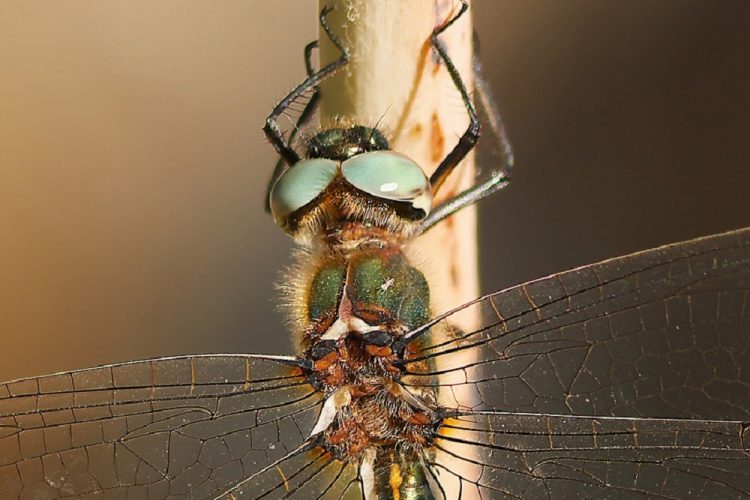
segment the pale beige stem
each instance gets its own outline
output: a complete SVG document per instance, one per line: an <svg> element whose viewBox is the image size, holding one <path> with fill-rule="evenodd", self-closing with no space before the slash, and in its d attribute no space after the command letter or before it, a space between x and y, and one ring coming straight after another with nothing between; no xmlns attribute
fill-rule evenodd
<svg viewBox="0 0 750 500"><path fill-rule="evenodd" d="M429 176L466 130L469 119L459 94L445 68L436 57L430 42L433 29L454 15L461 4L455 0L325 0L319 6L334 5L336 9L329 15L330 26L350 53L350 63L321 86L321 122L324 127L337 120L375 125L390 135L392 148L409 156L420 164ZM440 313L475 298L478 293L476 233L476 216L474 208L466 208L416 240L415 245L424 259L431 284L433 313ZM467 12L440 37L468 89L473 89L471 12ZM474 155L470 155L439 191L436 203L469 186L474 178ZM472 406L479 402L475 393L465 384L438 393L439 403L454 408L457 399L463 404ZM464 477L477 477L482 474L463 450L466 460L457 461L445 455L442 462ZM321 63L326 64L339 57L340 53L321 29ZM470 312L451 319L451 323L467 331L474 330L479 318ZM469 352L451 354L450 365L471 365L476 361ZM463 383L461 371L440 375L444 383ZM450 499L458 496L458 484L442 484ZM478 496L467 484L462 487L465 499ZM448 331L434 328L432 335L437 336ZM438 343L447 340L433 337Z"/></svg>
<svg viewBox="0 0 750 500"><path fill-rule="evenodd" d="M461 5L457 0L322 0L320 6L335 6L329 17L329 25L350 53L350 63L322 85L321 120L323 126L340 119L378 126L390 136L393 149L409 156L420 164L429 176L455 144L468 125L468 117L457 90L431 47L430 38L434 28L456 14ZM475 298L478 292L476 236L476 218L474 208L467 208L418 239L415 245L425 258L428 274L432 282L434 312L438 313ZM472 89L472 36L471 13L467 13L440 36L468 89ZM469 156L438 193L436 203L469 186L474 176L473 155ZM320 29L320 64L325 64L339 57L340 53ZM467 315L453 322L467 331L475 325L476 319Z"/></svg>

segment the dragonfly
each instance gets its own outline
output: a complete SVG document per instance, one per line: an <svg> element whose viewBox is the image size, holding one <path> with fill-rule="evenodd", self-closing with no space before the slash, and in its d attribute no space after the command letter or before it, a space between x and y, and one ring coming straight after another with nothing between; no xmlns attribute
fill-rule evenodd
<svg viewBox="0 0 750 500"><path fill-rule="evenodd" d="M432 45L461 95L471 122L465 134L429 179L412 160L389 149L388 140L376 129L359 125L323 130L310 139L303 159L276 125L278 118L292 102L348 63L348 53L328 27L325 9L320 22L342 56L315 72L308 63L308 78L275 107L266 123L266 134L281 156L269 186L269 208L275 221L306 249L288 279L300 348L295 356L245 354L178 356L138 361L17 380L0 385L0 498L480 498L685 497L744 498L750 495L748 446L750 414L750 228L653 249L564 272L484 296L439 315L431 315L429 284L404 250L408 242L462 208L507 186L513 157L505 147L503 165L467 191L432 207L433 197L476 142L479 125L474 104L438 37L466 10L462 9L433 32ZM451 319L467 311L481 318L478 328L460 331ZM315 92L299 119L307 120L317 100Z"/></svg>

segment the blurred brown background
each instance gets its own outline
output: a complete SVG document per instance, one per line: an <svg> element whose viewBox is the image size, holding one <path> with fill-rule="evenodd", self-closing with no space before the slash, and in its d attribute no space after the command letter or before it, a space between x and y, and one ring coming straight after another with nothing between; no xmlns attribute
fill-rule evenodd
<svg viewBox="0 0 750 500"><path fill-rule="evenodd" d="M262 192L276 156L259 131L266 114L277 100L303 76L302 47L317 34L316 2L226 2L130 0L126 2L0 0L0 379L160 355L205 352L289 352L291 348L274 303L274 278L288 260L290 242L262 211ZM750 181L750 3L745 0L565 0L478 1L475 7L483 59L517 153L516 175L512 188L481 205L480 231L484 290L488 291L570 267L656 245L750 224L748 189Z"/></svg>

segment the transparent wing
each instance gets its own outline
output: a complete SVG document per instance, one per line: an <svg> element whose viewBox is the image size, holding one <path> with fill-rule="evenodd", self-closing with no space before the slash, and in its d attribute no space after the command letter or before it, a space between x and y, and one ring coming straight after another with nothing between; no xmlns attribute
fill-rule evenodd
<svg viewBox="0 0 750 500"><path fill-rule="evenodd" d="M501 174L506 177L511 177L514 161L513 151L502 118L499 107L494 98L489 82L486 77L478 54L475 52L473 60L474 100L479 119L483 127L476 150L477 181L483 182L493 176ZM478 39L475 35L474 40L475 51L478 49Z"/></svg>
<svg viewBox="0 0 750 500"><path fill-rule="evenodd" d="M489 412L452 418L440 429L429 464L433 474L452 498L744 498L750 495L750 483L747 479L750 468L750 457L747 446L747 426L739 422L648 419L620 417L601 418L561 416L515 415Z"/></svg>
<svg viewBox="0 0 750 500"><path fill-rule="evenodd" d="M288 364L292 358L239 355L209 355L165 358L120 364L15 381L0 386L0 498L67 498L96 493L95 498L212 498L301 446L318 416L321 397L307 382L300 369Z"/></svg>
<svg viewBox="0 0 750 500"><path fill-rule="evenodd" d="M598 416L627 416L729 420L750 420L750 228L646 251L565 272L487 296L439 318L420 331L407 335L424 346L406 364L406 383L414 386L433 385L439 388L440 402L445 408ZM460 332L450 327L451 316L468 312L482 314L482 324L474 331Z"/></svg>
<svg viewBox="0 0 750 500"><path fill-rule="evenodd" d="M343 462L334 458L320 446L305 447L264 469L226 492L219 499L223 500L239 500L267 498L300 499L344 499L359 500L363 497L356 464Z"/></svg>

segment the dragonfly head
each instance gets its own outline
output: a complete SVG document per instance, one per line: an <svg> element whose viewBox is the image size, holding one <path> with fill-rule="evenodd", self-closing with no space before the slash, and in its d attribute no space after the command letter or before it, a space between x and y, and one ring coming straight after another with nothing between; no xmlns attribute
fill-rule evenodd
<svg viewBox="0 0 750 500"><path fill-rule="evenodd" d="M380 133L368 127L357 126L323 131L312 139L308 152L308 157L296 163L282 174L271 190L270 199L271 212L276 223L295 238L305 241L341 233L353 228L361 233L362 228L380 229L397 236L410 236L419 222L430 213L432 202L432 190L429 180L419 165L403 154L387 149L388 144Z"/></svg>

